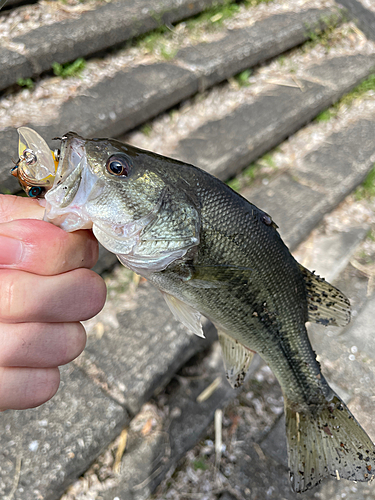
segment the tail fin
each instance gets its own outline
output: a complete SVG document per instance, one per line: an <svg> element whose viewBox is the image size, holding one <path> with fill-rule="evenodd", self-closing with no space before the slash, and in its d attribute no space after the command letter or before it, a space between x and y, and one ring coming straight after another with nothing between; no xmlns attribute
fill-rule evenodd
<svg viewBox="0 0 375 500"><path fill-rule="evenodd" d="M336 394L332 399L323 405L307 407L305 411L295 410L292 405L286 399L286 427L291 485L295 492L303 492L319 484L324 477L331 475L338 479L342 478L354 481L368 481L374 477L375 469L375 450L374 445L369 437L355 419L350 411Z"/></svg>

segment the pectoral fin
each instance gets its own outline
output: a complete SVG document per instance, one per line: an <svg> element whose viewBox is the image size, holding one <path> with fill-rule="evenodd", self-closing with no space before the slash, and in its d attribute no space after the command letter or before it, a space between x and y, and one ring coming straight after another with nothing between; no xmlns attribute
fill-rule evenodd
<svg viewBox="0 0 375 500"><path fill-rule="evenodd" d="M201 315L198 311L175 297L165 292L161 292L169 308L173 314L175 318L179 321L191 331L199 337L205 338L202 327L200 319Z"/></svg>
<svg viewBox="0 0 375 500"><path fill-rule="evenodd" d="M236 340L219 330L218 331L218 336L222 351L226 373L227 378L232 387L237 388L242 384L249 369L254 353L245 347Z"/></svg>

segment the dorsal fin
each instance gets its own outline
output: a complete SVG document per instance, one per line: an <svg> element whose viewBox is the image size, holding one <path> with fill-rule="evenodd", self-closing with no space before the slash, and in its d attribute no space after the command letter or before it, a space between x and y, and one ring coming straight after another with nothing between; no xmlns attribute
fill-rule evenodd
<svg viewBox="0 0 375 500"><path fill-rule="evenodd" d="M338 289L320 277L314 274L299 264L300 269L304 277L307 295L308 307L308 321L322 324L326 326L330 325L335 326L344 326L349 323L351 315L350 308L350 302Z"/></svg>
<svg viewBox="0 0 375 500"><path fill-rule="evenodd" d="M245 347L237 341L222 331L218 330L218 336L222 351L227 379L228 379L232 387L237 388L242 384L249 369L254 353Z"/></svg>

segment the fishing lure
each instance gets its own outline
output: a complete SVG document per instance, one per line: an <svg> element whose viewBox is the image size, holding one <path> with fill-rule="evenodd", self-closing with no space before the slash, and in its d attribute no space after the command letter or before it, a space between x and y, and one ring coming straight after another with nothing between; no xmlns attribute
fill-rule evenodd
<svg viewBox="0 0 375 500"><path fill-rule="evenodd" d="M11 170L11 174L18 178L20 185L29 197L39 198L43 198L45 194L53 185L60 154L59 150L51 151L46 142L37 132L27 127L21 127L17 129L19 136L19 158L16 164Z"/></svg>

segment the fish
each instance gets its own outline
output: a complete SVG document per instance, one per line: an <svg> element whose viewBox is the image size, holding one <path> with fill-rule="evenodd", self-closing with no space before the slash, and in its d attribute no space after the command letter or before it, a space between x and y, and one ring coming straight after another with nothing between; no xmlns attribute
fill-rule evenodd
<svg viewBox="0 0 375 500"><path fill-rule="evenodd" d="M201 324L202 314L217 327L227 377L233 388L243 384L255 351L269 365L280 384L284 399L290 483L294 492L303 492L317 486L326 475L360 482L372 480L375 463L375 446L345 404L326 381L309 340L305 324L309 321L332 326L345 326L350 320L350 302L338 289L305 268L295 260L282 240L272 217L245 199L221 181L195 166L110 139L86 139L70 131L61 138L60 155L53 186L45 194L45 219L67 231L90 228L100 243L117 256L121 263L153 283L161 292L175 317L199 337L204 336Z"/></svg>

